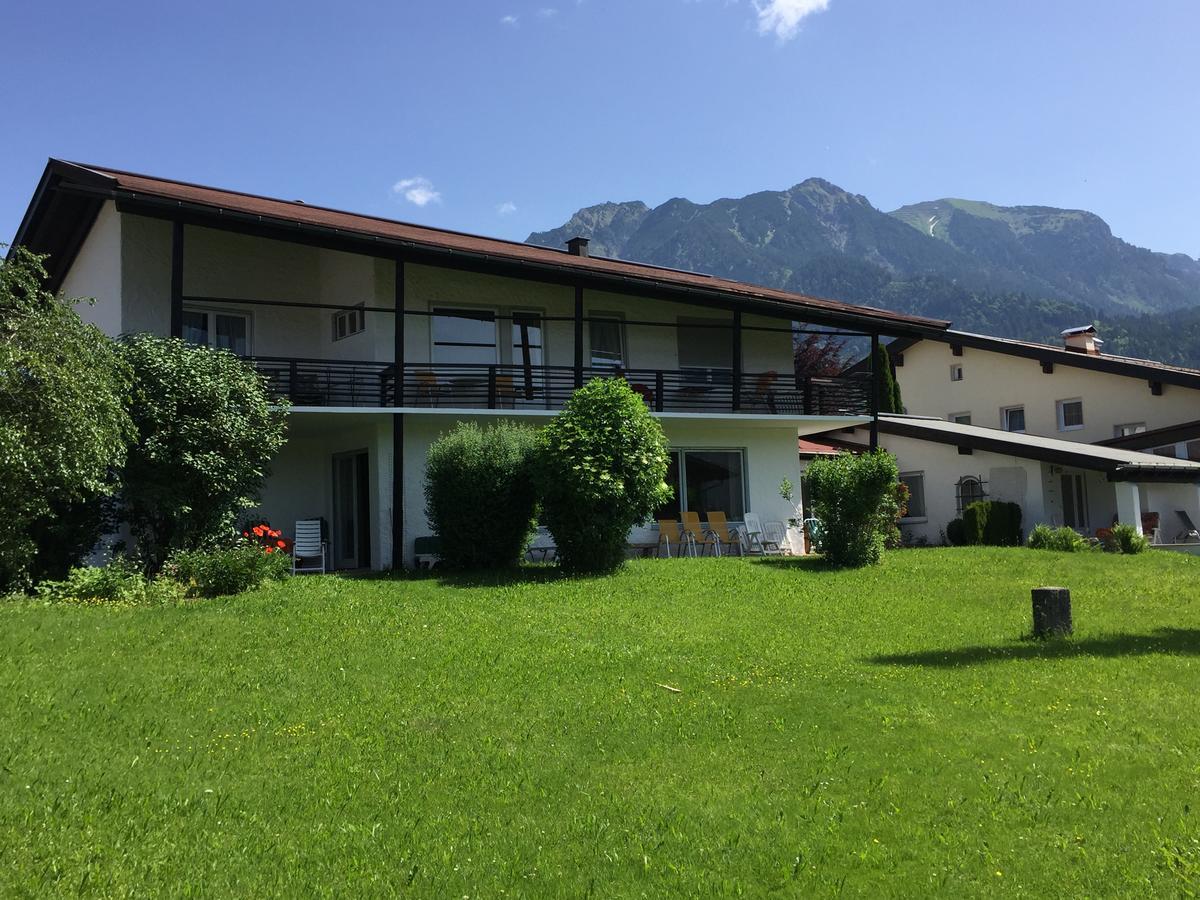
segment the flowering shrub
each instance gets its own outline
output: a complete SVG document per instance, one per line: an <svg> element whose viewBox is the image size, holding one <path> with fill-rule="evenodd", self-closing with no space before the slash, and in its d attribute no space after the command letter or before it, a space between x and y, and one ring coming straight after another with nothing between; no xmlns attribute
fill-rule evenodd
<svg viewBox="0 0 1200 900"><path fill-rule="evenodd" d="M262 547L253 541L245 540L228 549L197 551L181 551L173 554L163 568L163 574L179 583L189 597L211 597L236 594L258 587L268 580L281 580L290 574L291 557L272 546Z"/></svg>
<svg viewBox="0 0 1200 900"><path fill-rule="evenodd" d="M108 604L131 605L168 603L180 599L182 592L180 586L165 577L148 578L127 560L118 558L106 566L85 566L72 568L65 579L41 581L36 588L36 596L45 601L93 605Z"/></svg>
<svg viewBox="0 0 1200 900"><path fill-rule="evenodd" d="M248 527L242 531L242 536L249 541L258 545L266 554L289 550L289 542L283 538L280 530L272 529L266 521Z"/></svg>

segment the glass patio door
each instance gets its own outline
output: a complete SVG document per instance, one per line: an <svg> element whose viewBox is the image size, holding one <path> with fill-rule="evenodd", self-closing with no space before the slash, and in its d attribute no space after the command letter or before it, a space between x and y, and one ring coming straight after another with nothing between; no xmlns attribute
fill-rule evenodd
<svg viewBox="0 0 1200 900"><path fill-rule="evenodd" d="M357 569L370 567L370 504L368 455L365 450L333 456L333 496L334 508L331 558L334 569Z"/></svg>

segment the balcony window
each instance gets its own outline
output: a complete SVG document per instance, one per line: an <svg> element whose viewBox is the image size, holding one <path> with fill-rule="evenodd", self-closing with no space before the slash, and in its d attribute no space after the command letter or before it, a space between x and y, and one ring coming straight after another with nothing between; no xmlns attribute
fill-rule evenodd
<svg viewBox="0 0 1200 900"><path fill-rule="evenodd" d="M595 316L589 323L590 367L600 369L612 369L625 367L627 363L626 358L623 321L617 317L607 317Z"/></svg>
<svg viewBox="0 0 1200 900"><path fill-rule="evenodd" d="M533 312L513 312L511 321L512 341L512 364L518 366L541 366L543 362L543 332L541 314Z"/></svg>
<svg viewBox="0 0 1200 900"><path fill-rule="evenodd" d="M678 450L671 453L666 483L675 490L675 497L657 511L656 516L660 518L677 518L682 510L696 511L704 521L710 511L724 512L731 521L741 520L745 513L744 453L739 450Z"/></svg>
<svg viewBox="0 0 1200 900"><path fill-rule="evenodd" d="M228 350L240 356L248 355L250 350L250 319L248 315L235 313L218 312L211 310L185 307L183 314L183 339L194 344Z"/></svg>
<svg viewBox="0 0 1200 900"><path fill-rule="evenodd" d="M732 370L732 329L719 320L681 317L678 321L677 333L679 366L684 369L723 370L727 372Z"/></svg>
<svg viewBox="0 0 1200 900"><path fill-rule="evenodd" d="M361 333L365 330L365 311L363 303L354 307L334 312L332 318L332 340L337 341L356 334Z"/></svg>
<svg viewBox="0 0 1200 900"><path fill-rule="evenodd" d="M432 346L432 362L444 364L470 364L486 366L497 364L497 334L495 314L492 310L437 308L431 318Z"/></svg>

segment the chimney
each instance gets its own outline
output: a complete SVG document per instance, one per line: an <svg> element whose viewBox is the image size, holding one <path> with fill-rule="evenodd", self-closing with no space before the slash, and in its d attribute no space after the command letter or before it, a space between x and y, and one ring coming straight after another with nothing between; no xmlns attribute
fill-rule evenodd
<svg viewBox="0 0 1200 900"><path fill-rule="evenodd" d="M1066 329L1061 332L1066 350L1091 355L1100 355L1103 342L1097 335L1096 327L1089 325Z"/></svg>
<svg viewBox="0 0 1200 900"><path fill-rule="evenodd" d="M567 248L567 252L572 255L586 257L589 255L588 250L589 239L579 236L570 239L566 242Z"/></svg>

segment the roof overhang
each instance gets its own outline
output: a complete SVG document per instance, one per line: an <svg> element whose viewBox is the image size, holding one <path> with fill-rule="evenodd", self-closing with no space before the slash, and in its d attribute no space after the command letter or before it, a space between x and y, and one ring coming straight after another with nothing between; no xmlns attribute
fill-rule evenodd
<svg viewBox="0 0 1200 900"><path fill-rule="evenodd" d="M862 307L725 280L599 257L583 257L556 250L462 234L288 202L51 160L14 242L51 256L46 265L57 288L105 200L113 200L122 212L372 256L579 287L738 310L860 332L905 336L929 336L945 330L949 322Z"/></svg>

